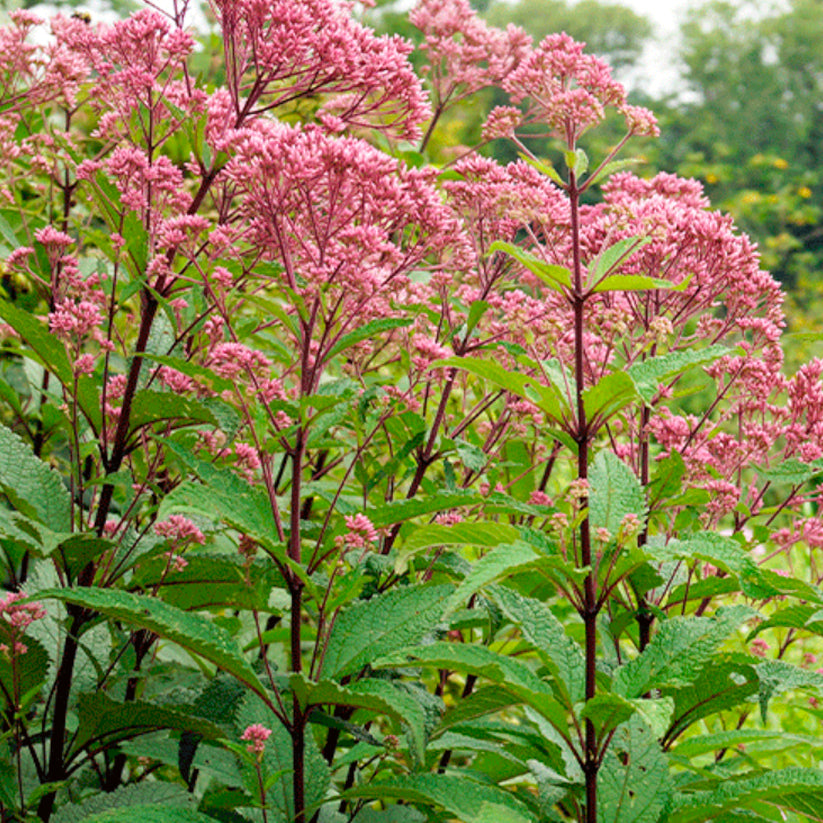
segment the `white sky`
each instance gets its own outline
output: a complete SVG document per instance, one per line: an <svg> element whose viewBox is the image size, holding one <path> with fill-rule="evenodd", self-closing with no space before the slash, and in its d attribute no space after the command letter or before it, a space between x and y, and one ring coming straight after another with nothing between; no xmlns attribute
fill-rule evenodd
<svg viewBox="0 0 823 823"><path fill-rule="evenodd" d="M651 41L646 50L641 67L637 73L623 79L630 88L635 87L656 96L676 92L678 84L678 72L676 64L676 57L679 26L690 4L687 0L618 0L621 4L632 8L635 12L644 16L653 24L654 30Z"/></svg>

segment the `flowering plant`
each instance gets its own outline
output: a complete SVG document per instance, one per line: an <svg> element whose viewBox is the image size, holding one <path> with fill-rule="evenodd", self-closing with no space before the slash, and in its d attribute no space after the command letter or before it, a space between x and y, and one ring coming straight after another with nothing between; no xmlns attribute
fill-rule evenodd
<svg viewBox="0 0 823 823"><path fill-rule="evenodd" d="M821 630L819 476L823 470L820 362L783 376L781 291L727 217L712 211L698 183L663 174L648 180L628 173L617 155L631 137L658 133L653 114L631 105L606 65L563 34L533 46L522 30L491 30L463 0L421 0L411 17L424 34L427 88L411 69L407 42L373 34L343 0L214 0L223 54L204 74L181 7L169 18L148 8L109 26L56 17L48 41L29 37L40 21L21 11L0 34L3 321L0 538L9 593L2 606L0 798L4 819L344 821L558 821L641 823L821 817L823 798L813 726L819 710L798 693L823 687L814 665ZM488 118L482 141L513 140L523 159L508 166L464 147L446 169L427 162L426 147L443 111L492 84L511 97ZM626 139L592 165L582 144L611 111L625 121ZM535 134L558 144L556 166L530 149Z"/></svg>

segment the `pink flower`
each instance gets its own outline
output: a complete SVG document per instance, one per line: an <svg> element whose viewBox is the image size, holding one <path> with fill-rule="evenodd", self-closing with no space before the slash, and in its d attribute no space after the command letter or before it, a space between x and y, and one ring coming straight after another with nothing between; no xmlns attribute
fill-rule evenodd
<svg viewBox="0 0 823 823"><path fill-rule="evenodd" d="M246 741L250 741L250 745L247 748L248 752L253 754L262 755L265 749L265 743L272 733L272 731L259 723L248 726L241 735L241 740Z"/></svg>
<svg viewBox="0 0 823 823"><path fill-rule="evenodd" d="M348 530L346 534L337 539L338 544L347 548L359 548L364 549L375 543L378 539L379 535L377 530L367 516L361 512L353 516L344 516L345 524Z"/></svg>
<svg viewBox="0 0 823 823"><path fill-rule="evenodd" d="M205 536L193 522L184 516L175 514L163 521L155 524L154 529L156 534L167 539L173 544L185 544L190 543L205 544Z"/></svg>

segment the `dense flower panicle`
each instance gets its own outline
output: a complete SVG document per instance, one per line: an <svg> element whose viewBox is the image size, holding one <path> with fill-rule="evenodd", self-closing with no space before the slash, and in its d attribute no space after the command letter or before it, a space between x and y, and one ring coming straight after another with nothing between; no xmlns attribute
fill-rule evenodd
<svg viewBox="0 0 823 823"><path fill-rule="evenodd" d="M424 69L433 87L438 105L454 102L487 86L500 83L528 54L532 39L523 29L510 24L505 31L489 26L477 14L467 0L421 0L410 14L410 20L425 36L423 48L430 63Z"/></svg>
<svg viewBox="0 0 823 823"><path fill-rule="evenodd" d="M608 65L600 59L584 53L584 44L575 41L565 33L548 35L511 73L503 78L501 85L511 96L515 104L528 101L527 116L529 121L547 125L551 134L559 137L572 147L583 133L604 119L606 107L626 107L626 92L622 85L612 79ZM633 121L639 120L639 112L631 111Z"/></svg>
<svg viewBox="0 0 823 823"><path fill-rule="evenodd" d="M212 7L223 29L228 66L233 73L229 80L236 127L241 124L240 112L269 109L308 96L327 95L332 98L326 111L346 125L386 129L408 139L419 135L419 124L429 116L429 108L419 80L407 60L412 46L399 37L377 36L350 15L351 5L339 0L212 0ZM254 99L242 98L249 89Z"/></svg>
<svg viewBox="0 0 823 823"><path fill-rule="evenodd" d="M809 462L823 457L823 385L820 380L823 375L823 360L816 358L802 366L788 384L787 391L788 398L787 405L788 417L785 430L786 456L797 456L802 460Z"/></svg>
<svg viewBox="0 0 823 823"><path fill-rule="evenodd" d="M225 174L244 196L241 212L249 228L241 236L270 259L282 264L285 283L305 296L334 295L326 304L334 308L322 319L329 324L335 317L358 318L358 323L391 312L389 299L405 285L407 272L430 255L451 248L459 235L457 224L449 209L442 203L427 172L409 169L364 142L351 138L331 138L315 128L300 129L274 124L245 136Z"/></svg>

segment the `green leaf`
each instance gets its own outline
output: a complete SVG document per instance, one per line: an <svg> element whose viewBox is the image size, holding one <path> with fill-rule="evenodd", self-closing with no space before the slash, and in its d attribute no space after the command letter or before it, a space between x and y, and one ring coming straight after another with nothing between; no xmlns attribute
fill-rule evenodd
<svg viewBox="0 0 823 823"><path fill-rule="evenodd" d="M157 391L145 389L135 393L130 420L130 429L132 433L145 426L159 422L172 420L206 424L219 427L219 423L212 410L203 403L197 401L169 391Z"/></svg>
<svg viewBox="0 0 823 823"><path fill-rule="evenodd" d="M626 372L616 371L600 379L598 383L585 389L583 393L584 406L587 416L590 420L596 417L606 419L632 403L637 399L637 393L634 382Z"/></svg>
<svg viewBox="0 0 823 823"><path fill-rule="evenodd" d="M410 326L413 321L405 318L379 318L370 321L353 331L341 336L327 353L324 359L328 360L351 346L363 341L372 339L383 332Z"/></svg>
<svg viewBox="0 0 823 823"><path fill-rule="evenodd" d="M508 708L520 702L518 696L497 685L477 688L467 697L458 702L447 710L436 733L440 735L452 727L467 723Z"/></svg>
<svg viewBox="0 0 823 823"><path fill-rule="evenodd" d="M760 680L760 687L759 700L762 720L765 724L769 701L774 695L797 689L804 689L813 688L819 692L823 687L823 674L808 670L782 660L768 660L754 666Z"/></svg>
<svg viewBox="0 0 823 823"><path fill-rule="evenodd" d="M424 666L463 672L485 678L502 685L509 691L519 696L522 701L536 709L558 729L565 733L567 726L566 713L555 699L551 688L536 675L528 666L516 659L498 653L484 646L444 642L436 642L420 647L408 647L377 659L372 664L374 668L384 668Z"/></svg>
<svg viewBox="0 0 823 823"><path fill-rule="evenodd" d="M764 479L776 483L787 483L793 485L800 485L823 473L823 459L819 459L806 464L796 458L789 458L772 467L757 467L758 475Z"/></svg>
<svg viewBox="0 0 823 823"><path fill-rule="evenodd" d="M146 629L209 661L247 685L258 693L264 694L265 690L254 671L230 636L223 630L202 615L185 612L155 598L111 589L81 588L71 589L55 589L38 592L37 599L55 599L93 610L110 618Z"/></svg>
<svg viewBox="0 0 823 823"><path fill-rule="evenodd" d="M408 558L427 548L458 545L467 545L492 547L502 543L511 542L519 538L519 531L514 527L506 524L491 522L462 522L454 525L428 524L417 527L403 539L395 569L400 573L406 572Z"/></svg>
<svg viewBox="0 0 823 823"><path fill-rule="evenodd" d="M272 590L286 587L281 575L271 562L255 561L248 571L241 556L198 553L191 552L186 555L187 566L179 571L169 569L168 559L165 555L142 559L136 566L129 586L151 590L156 586L162 584L157 595L166 602L186 611L224 606L233 609L254 609L264 612L269 611L269 601Z"/></svg>
<svg viewBox="0 0 823 823"><path fill-rule="evenodd" d="M412 518L416 517L480 503L484 498L475 492L456 490L455 491L439 492L425 497L400 500L367 510L367 514L374 526L379 528L397 523L402 523Z"/></svg>
<svg viewBox="0 0 823 823"><path fill-rule="evenodd" d="M625 517L630 514L636 515L641 524L645 522L647 509L644 491L633 471L610 450L600 450L590 468L589 479L591 486L589 498L589 517L592 529L605 528L611 534L616 536Z"/></svg>
<svg viewBox="0 0 823 823"><path fill-rule="evenodd" d="M641 248L651 242L651 238L643 238L634 236L622 239L600 251L590 269L589 281L595 283L594 291L604 291L602 278L609 274L618 266L630 259L633 254ZM607 278L607 280L626 279L652 280L652 278L632 276L616 276ZM612 290L627 290L619 287Z"/></svg>
<svg viewBox="0 0 823 823"><path fill-rule="evenodd" d="M223 730L206 720L186 714L176 709L142 701L118 702L113 700L104 693L98 691L79 695L78 701L78 727L72 742L72 753L78 753L90 744L94 747L110 746L117 741L128 739L160 729L171 729L195 733L207 739L218 739L224 735Z"/></svg>
<svg viewBox="0 0 823 823"><path fill-rule="evenodd" d="M529 252L514 244L502 241L494 241L489 248L490 252L503 252L513 257L552 290L564 293L571 289L571 272L567 268L547 263Z"/></svg>
<svg viewBox="0 0 823 823"><path fill-rule="evenodd" d="M606 164L592 175L587 182L587 185L590 186L602 179L626 168L640 164L644 162L642 158L625 158L612 161Z"/></svg>
<svg viewBox="0 0 823 823"><path fill-rule="evenodd" d="M609 746L598 774L598 823L658 823L671 795L671 786L667 762L654 735L640 719L635 716L618 728Z"/></svg>
<svg viewBox="0 0 823 823"><path fill-rule="evenodd" d="M133 823L138 820L142 823L213 823L213 818L188 808L176 808L163 803L158 804L134 805L111 809L83 818L81 823Z"/></svg>
<svg viewBox="0 0 823 823"><path fill-rule="evenodd" d="M347 706L367 710L393 718L406 725L418 762L423 762L425 754L426 732L426 716L421 704L407 691L394 685L391 681L371 678L359 680L344 686L329 680L313 683L309 681L302 675L292 674L289 679L292 689L298 696L304 710L307 706L322 705Z"/></svg>
<svg viewBox="0 0 823 823"><path fill-rule="evenodd" d="M627 371L634 383L638 393L648 404L657 396L660 384L684 373L692 368L712 363L729 352L728 347L714 345L704 349L686 349L652 357L632 364Z"/></svg>
<svg viewBox="0 0 823 823"><path fill-rule="evenodd" d="M817 747L823 746L823 741L820 737L789 734L783 730L774 730L743 728L690 737L677 744L674 750L677 755L685 757L695 757L709 753L715 753L721 750L749 744L766 743L777 740L785 742L787 748L802 745Z"/></svg>
<svg viewBox="0 0 823 823"><path fill-rule="evenodd" d="M520 630L524 638L535 647L541 657L548 665L566 696L568 706L584 700L585 692L585 659L581 647L567 635L563 626L544 602L524 596L504 586L498 586L492 590L491 595L503 612Z"/></svg>
<svg viewBox="0 0 823 823"><path fill-rule="evenodd" d="M539 558L535 551L529 544L521 540L513 543L499 545L475 562L471 571L460 584L449 602L449 609L453 610L466 601L479 589L499 579L508 575L516 569L532 563Z"/></svg>
<svg viewBox="0 0 823 823"><path fill-rule="evenodd" d="M61 806L51 819L51 823L82 823L96 815L107 814L117 809L137 809L138 816L142 808L162 805L165 808L196 811L196 800L182 785L158 781L146 782L122 786L111 792L103 792L93 795L83 802Z"/></svg>
<svg viewBox="0 0 823 823"><path fill-rule="evenodd" d="M441 807L464 823L475 823L485 804L502 808L531 820L528 808L512 794L502 789L464 777L436 774L418 774L393 777L388 780L378 781L351 789L342 794L347 798L398 798L409 802Z"/></svg>
<svg viewBox="0 0 823 823"><path fill-rule="evenodd" d="M294 820L293 782L294 763L293 758L293 741L287 729L272 716L271 710L259 698L249 695L239 711L237 726L240 730L258 722L273 732L266 742L263 758L264 772L270 775L278 775L267 796L273 811L269 816L280 823ZM307 733L305 737L305 804L310 813L322 804L327 795L330 782L329 768L319 751L313 734ZM256 779L252 771L250 778Z"/></svg>
<svg viewBox="0 0 823 823"><path fill-rule="evenodd" d="M566 184L552 164L548 162L529 155L523 152L518 152L518 157L526 163L536 169L549 178L561 188L565 188Z"/></svg>
<svg viewBox="0 0 823 823"><path fill-rule="evenodd" d="M603 735L629 720L636 713L651 731L655 739L662 737L669 726L674 707L674 701L670 698L646 699L628 699L610 692L600 692L586 702L580 714L581 719L592 721L599 735Z"/></svg>
<svg viewBox="0 0 823 823"><path fill-rule="evenodd" d="M630 291L647 291L661 289L673 291L683 291L687 285L685 281L679 284L674 284L666 280L640 275L610 275L599 281L592 291L596 293L611 291L625 292Z"/></svg>
<svg viewBox="0 0 823 823"><path fill-rule="evenodd" d="M324 679L337 679L357 672L377 658L409 645L417 643L434 628L444 615L448 599L455 589L450 585L424 585L403 587L352 605L338 616L332 628L323 662L322 671Z"/></svg>
<svg viewBox="0 0 823 823"><path fill-rule="evenodd" d="M566 400L554 385L544 386L538 378L507 369L495 362L464 357L453 357L433 362L432 367L440 368L449 367L459 368L477 376L508 392L524 398L533 403L554 420L558 421L562 419L561 410L567 407Z"/></svg>
<svg viewBox="0 0 823 823"><path fill-rule="evenodd" d="M277 528L268 496L262 487L248 484L226 469L215 476L226 479L226 486L204 485L193 482L184 482L165 497L160 506L158 516L161 520L175 513L196 514L213 521L220 521L250 536L279 556L285 554L285 547L276 541Z"/></svg>
<svg viewBox="0 0 823 823"><path fill-rule="evenodd" d="M675 738L689 727L709 716L735 707L757 694L760 688L760 680L748 655L726 655L714 655L711 663L698 673L690 685L677 689L674 693L675 704L674 719L666 738L671 739Z"/></svg>
<svg viewBox="0 0 823 823"><path fill-rule="evenodd" d="M725 810L736 810L760 806L764 804L786 811L793 812L808 820L823 820L823 773L817 768L789 768L770 771L751 777L726 777L715 790L676 795L674 806L668 818L669 823L701 823L718 818Z"/></svg>
<svg viewBox="0 0 823 823"><path fill-rule="evenodd" d="M64 386L71 387L73 380L73 372L63 344L49 332L47 326L30 313L4 300L0 300L0 318L14 329L37 356L37 361L57 377Z"/></svg>
<svg viewBox="0 0 823 823"><path fill-rule="evenodd" d="M672 540L663 547L653 540L644 547L644 551L655 560L662 562L672 561L699 562L708 563L737 578L740 582L743 592L748 596L755 598L769 597L778 594L778 590L768 585L761 571L748 552L736 540L713 532L704 532L690 537L686 540Z"/></svg>
<svg viewBox="0 0 823 823"><path fill-rule="evenodd" d="M0 692L0 702L7 708L19 710L18 706L8 706L5 695L18 695L21 699L25 697L27 703L39 693L48 675L50 662L48 654L41 642L33 637L26 636L23 641L27 649L25 654L17 655L14 661L15 667L7 654L0 654L0 682L4 688ZM4 626L0 632L0 636L5 644L11 647L12 639Z"/></svg>
<svg viewBox="0 0 823 823"><path fill-rule="evenodd" d="M0 487L14 506L27 516L36 518L54 532L69 532L71 528L71 498L59 474L47 464L35 456L29 446L6 426L0 426Z"/></svg>
<svg viewBox="0 0 823 823"><path fill-rule="evenodd" d="M662 623L652 641L638 657L617 669L613 683L613 691L628 697L637 697L653 688L687 686L693 682L702 668L712 665L712 654L719 644L755 614L750 608L743 606L734 606L722 610L714 617L674 617Z"/></svg>

